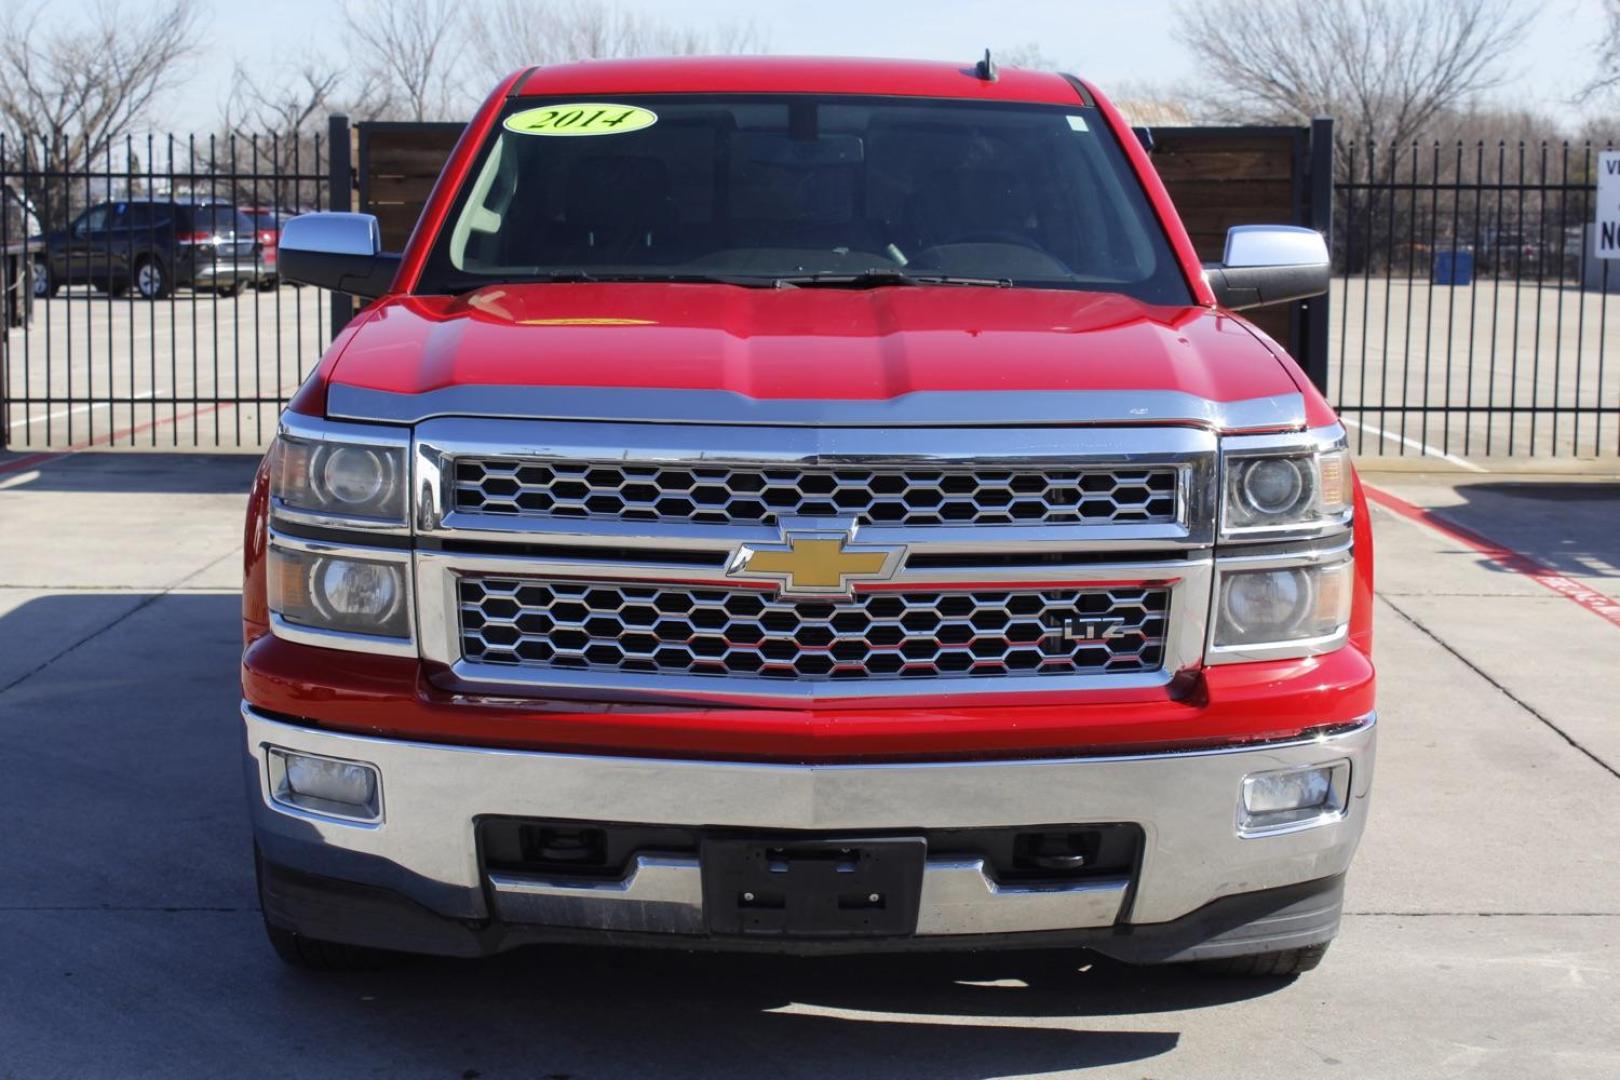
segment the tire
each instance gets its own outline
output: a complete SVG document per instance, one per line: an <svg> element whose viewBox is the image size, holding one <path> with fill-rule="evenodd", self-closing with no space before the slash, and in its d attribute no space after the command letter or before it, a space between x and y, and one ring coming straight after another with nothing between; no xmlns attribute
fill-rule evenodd
<svg viewBox="0 0 1620 1080"><path fill-rule="evenodd" d="M48 299L57 295L61 284L56 281L50 271L48 261L43 259L35 259L33 273L33 294L36 299Z"/></svg>
<svg viewBox="0 0 1620 1080"><path fill-rule="evenodd" d="M273 277L266 277L258 280L255 284L256 289L261 292L271 292L275 290L279 287L279 282L277 278Z"/></svg>
<svg viewBox="0 0 1620 1080"><path fill-rule="evenodd" d="M303 970L318 972L366 971L398 962L403 954L360 946L306 937L286 928L273 925L266 916L262 921L267 938L276 955L287 965ZM265 906L265 900L261 853L255 843L254 852L256 884L262 913Z"/></svg>
<svg viewBox="0 0 1620 1080"><path fill-rule="evenodd" d="M1257 978L1289 978L1311 971L1319 965L1329 946L1325 943L1305 947L1195 962L1196 969L1210 975L1228 977Z"/></svg>
<svg viewBox="0 0 1620 1080"><path fill-rule="evenodd" d="M156 259L149 256L140 259L134 267L133 282L136 293L142 298L148 300L156 300L164 298L169 294L170 286L168 275L161 263Z"/></svg>
<svg viewBox="0 0 1620 1080"><path fill-rule="evenodd" d="M229 298L238 295L242 290L242 285L239 281L229 285L216 288L217 295L222 298Z"/></svg>
<svg viewBox="0 0 1620 1080"><path fill-rule="evenodd" d="M265 922L265 932L272 948L280 959L291 967L314 972L342 972L375 970L398 961L398 955L370 948L309 938Z"/></svg>

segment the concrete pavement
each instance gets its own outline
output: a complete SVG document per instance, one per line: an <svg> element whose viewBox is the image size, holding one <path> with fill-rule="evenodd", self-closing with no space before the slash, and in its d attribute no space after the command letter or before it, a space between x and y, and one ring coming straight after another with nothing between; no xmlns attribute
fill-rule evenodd
<svg viewBox="0 0 1620 1080"><path fill-rule="evenodd" d="M393 1075L435 1077L715 1075L980 1077L1091 1071L1100 1076L1610 1077L1620 1073L1620 709L1620 627L1429 529L1378 509L1381 750L1372 822L1352 873L1345 931L1319 970L1290 984L1214 981L1174 971L1125 969L1072 956L950 956L799 961L575 949L545 949L481 962L427 961L375 974L313 978L282 968L261 938L237 760L237 587L242 497L254 462L240 457L81 454L0 475L0 935L0 1077ZM1540 485L1467 491L1449 477L1373 476L1409 501L1431 506L1611 591L1620 579L1620 492L1597 487L1547 499Z"/></svg>

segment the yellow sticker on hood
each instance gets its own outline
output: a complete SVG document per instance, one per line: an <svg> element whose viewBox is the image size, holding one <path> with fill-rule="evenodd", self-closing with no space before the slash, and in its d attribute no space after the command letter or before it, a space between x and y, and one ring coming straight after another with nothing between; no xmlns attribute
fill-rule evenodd
<svg viewBox="0 0 1620 1080"><path fill-rule="evenodd" d="M504 122L504 128L515 133L546 136L586 136L619 134L641 130L657 123L657 115L649 109L619 104L601 103L569 103L524 110L508 116Z"/></svg>

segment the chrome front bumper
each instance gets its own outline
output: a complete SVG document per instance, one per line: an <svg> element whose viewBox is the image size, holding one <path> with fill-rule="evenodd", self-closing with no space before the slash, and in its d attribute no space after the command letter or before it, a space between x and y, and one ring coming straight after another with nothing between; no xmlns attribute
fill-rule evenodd
<svg viewBox="0 0 1620 1080"><path fill-rule="evenodd" d="M477 849L475 819L487 815L836 834L847 831L977 828L1126 822L1140 824L1146 841L1137 875L1023 889L996 884L979 859L928 859L924 873L917 936L933 938L1169 923L1220 899L1337 877L1346 871L1366 820L1376 743L1373 715L1318 738L1203 751L1054 760L831 765L792 765L626 758L468 748L345 735L284 723L244 706L246 771L257 841L268 862L300 872L390 890L445 918L588 930L693 935L705 933L698 860L646 852L622 881L589 883L483 871ZM1340 762L1350 762L1349 797L1343 812L1308 827L1262 836L1240 836L1236 809L1243 778L1250 772ZM369 763L381 772L381 821L360 825L290 807L273 799L267 753L270 746Z"/></svg>

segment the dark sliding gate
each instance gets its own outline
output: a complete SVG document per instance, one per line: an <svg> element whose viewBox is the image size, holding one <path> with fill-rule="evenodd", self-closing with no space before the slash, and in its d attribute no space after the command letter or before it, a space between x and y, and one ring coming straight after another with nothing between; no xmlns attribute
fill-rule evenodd
<svg viewBox="0 0 1620 1080"><path fill-rule="evenodd" d="M1620 454L1620 339L1620 265L1593 256L1594 184L1600 147L1585 142L1367 144L1351 151L1335 189L1334 366L1329 389L1360 454L1493 456L1594 456Z"/></svg>
<svg viewBox="0 0 1620 1080"><path fill-rule="evenodd" d="M318 290L284 286L276 276L275 241L280 223L295 213L327 208L327 147L323 136L129 136L87 151L76 136L65 133L20 142L0 135L0 252L5 255L0 321L0 447L16 450L109 447L259 447L272 434L278 410L318 358L329 336L329 299Z"/></svg>
<svg viewBox="0 0 1620 1080"><path fill-rule="evenodd" d="M1330 298L1253 313L1256 322L1291 349L1337 407L1362 455L1609 455L1620 453L1620 373L1610 370L1620 349L1620 266L1591 257L1597 145L1544 142L1361 146L1333 166L1329 121L1307 128L1159 128L1153 157L1204 259L1218 259L1227 226L1244 223L1307 223L1331 235L1336 271ZM86 155L68 136L0 144L0 447L21 450L90 446L259 448L273 431L275 415L353 311L352 300L278 282L271 247L279 215L329 208L375 213L389 249L402 246L462 125L362 123L334 116L327 131L297 135L126 138ZM264 209L262 226L245 246L221 229L181 229L181 208L198 204ZM189 279L167 261L183 248L231 268L230 281ZM172 271L158 300L140 296L140 266L156 260ZM42 268L52 275L38 291L31 290Z"/></svg>

